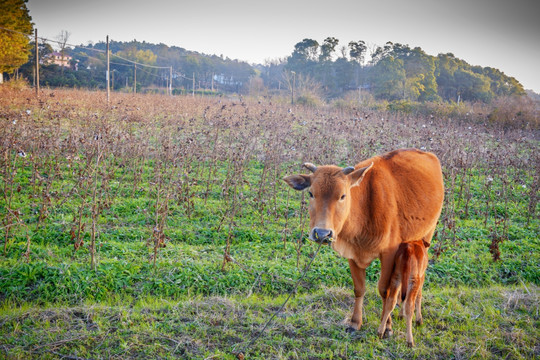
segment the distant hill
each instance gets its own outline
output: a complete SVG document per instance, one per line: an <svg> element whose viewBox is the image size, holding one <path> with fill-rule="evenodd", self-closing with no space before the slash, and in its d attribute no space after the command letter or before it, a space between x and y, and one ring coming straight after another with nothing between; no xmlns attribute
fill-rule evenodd
<svg viewBox="0 0 540 360"><path fill-rule="evenodd" d="M248 63L219 56L199 53L175 46L168 46L164 44L155 44L133 40L129 42L123 42L113 41L109 44L111 53L110 62L111 79L115 79L112 84L114 90L127 89L133 89L136 77L138 91L154 88L163 88L167 86L170 73L169 67L173 68L173 88L180 90L184 89L192 92L194 84L196 90L213 88L220 91L229 91L238 92L256 72ZM65 49L65 54L69 54L72 58L68 69L61 69L57 65L43 64L41 74L41 83L46 86L86 87L91 88L105 88L106 84L105 78L106 66L105 51L106 45L103 41L95 44ZM32 55L27 64L21 68L21 73L29 79L33 76L32 64L34 60ZM44 46L40 51L41 57L45 56L53 50L50 46ZM138 63L135 70L134 62Z"/></svg>
<svg viewBox="0 0 540 360"><path fill-rule="evenodd" d="M321 43L312 39L304 39L295 45L289 57L264 64L252 66L246 62L187 50L180 47L136 41L124 42L113 41L110 44L111 55L110 62L112 90L135 91L163 91L167 87L172 67L172 87L176 93L196 91L225 92L248 92L248 85L276 92L289 93L294 88L296 95L304 98L311 96L328 99L346 96L350 92L363 92L379 100L396 101L479 101L487 103L500 96L524 95L525 91L519 81L494 68L471 65L450 53L433 56L425 53L421 48L389 42L368 52L368 48L363 41L349 42L347 47L343 46L337 51L339 39L328 37ZM43 85L72 87L105 88L106 61L105 56L106 43L100 42L95 44L65 49L65 54L72 56L70 61L57 61L66 66L43 64L40 81ZM33 75L33 53L28 63L19 70L30 80ZM39 45L42 58L52 51L51 45Z"/></svg>

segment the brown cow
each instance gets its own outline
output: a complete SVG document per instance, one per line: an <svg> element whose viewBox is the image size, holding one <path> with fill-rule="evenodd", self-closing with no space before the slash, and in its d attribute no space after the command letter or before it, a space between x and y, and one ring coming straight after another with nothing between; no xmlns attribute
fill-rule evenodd
<svg viewBox="0 0 540 360"><path fill-rule="evenodd" d="M442 208L444 193L444 188L441 167L438 159L434 154L413 149L398 150L366 160L353 167L342 168L330 165L316 167L312 164L303 164L313 173L308 175L294 175L285 177L284 181L294 189L301 191L309 187L310 239L316 242L331 243L333 249L348 260L354 285L355 303L348 331L358 330L362 323L362 309L365 290L365 270L377 256L381 262L381 274L378 285L378 290L384 301L397 250L401 243L422 239L430 243ZM387 331L391 334L391 318L388 318Z"/></svg>
<svg viewBox="0 0 540 360"><path fill-rule="evenodd" d="M407 332L406 336L408 345L413 348L414 342L412 332L412 317L416 306L416 323L421 325L422 321L421 309L422 289L425 277L425 273L428 263L427 247L430 245L420 239L419 241L404 243L400 245L396 254L394 267L389 284L383 308L381 323L378 329L378 334L382 339L387 331L387 321L397 302L400 292L402 301L400 315L405 315L407 327Z"/></svg>

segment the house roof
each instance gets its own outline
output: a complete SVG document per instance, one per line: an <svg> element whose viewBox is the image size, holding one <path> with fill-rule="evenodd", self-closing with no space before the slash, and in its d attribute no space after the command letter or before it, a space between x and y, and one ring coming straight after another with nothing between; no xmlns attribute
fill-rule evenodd
<svg viewBox="0 0 540 360"><path fill-rule="evenodd" d="M50 56L62 57L62 54L59 52L55 51L50 54ZM64 58L71 58L71 56L65 53L64 54Z"/></svg>

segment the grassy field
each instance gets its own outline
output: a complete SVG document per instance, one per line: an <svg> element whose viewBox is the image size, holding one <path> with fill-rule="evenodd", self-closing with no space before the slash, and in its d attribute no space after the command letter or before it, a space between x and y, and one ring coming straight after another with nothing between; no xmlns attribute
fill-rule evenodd
<svg viewBox="0 0 540 360"><path fill-rule="evenodd" d="M409 350L404 339L405 323L397 319L394 338L379 341L376 334L382 304L376 292L379 264L375 261L368 270L368 288L363 329L351 335L344 332L353 302L352 285L347 263L326 247L319 252L296 295L255 344L245 351L248 358L299 359L426 358L536 358L540 357L539 295L540 277L539 132L531 129L500 129L484 124L438 116L416 117L359 108L346 112L328 108L291 108L272 99L219 99L116 94L108 107L102 93L75 91L45 91L37 101L30 90L17 90L0 87L0 127L1 162L0 235L4 242L0 257L0 357L17 359L38 358L163 358L232 359L286 298L317 248L307 240L307 198L289 189L280 178L301 171L300 163L351 165L365 158L397 148L416 147L436 153L442 161L446 188L445 205L431 251L424 293L424 325L414 330L417 347Z"/></svg>

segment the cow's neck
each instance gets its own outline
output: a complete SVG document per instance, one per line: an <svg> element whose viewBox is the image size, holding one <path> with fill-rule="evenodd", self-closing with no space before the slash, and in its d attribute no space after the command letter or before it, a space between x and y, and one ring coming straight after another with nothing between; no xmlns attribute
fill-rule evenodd
<svg viewBox="0 0 540 360"><path fill-rule="evenodd" d="M363 247L369 248L376 247L384 233L387 233L387 229L381 228L382 224L387 224L386 220L387 214L379 212L380 204L385 201L384 186L375 182L375 174L367 174L366 178L358 186L351 189L352 201L350 213L338 237L350 243L362 244Z"/></svg>

